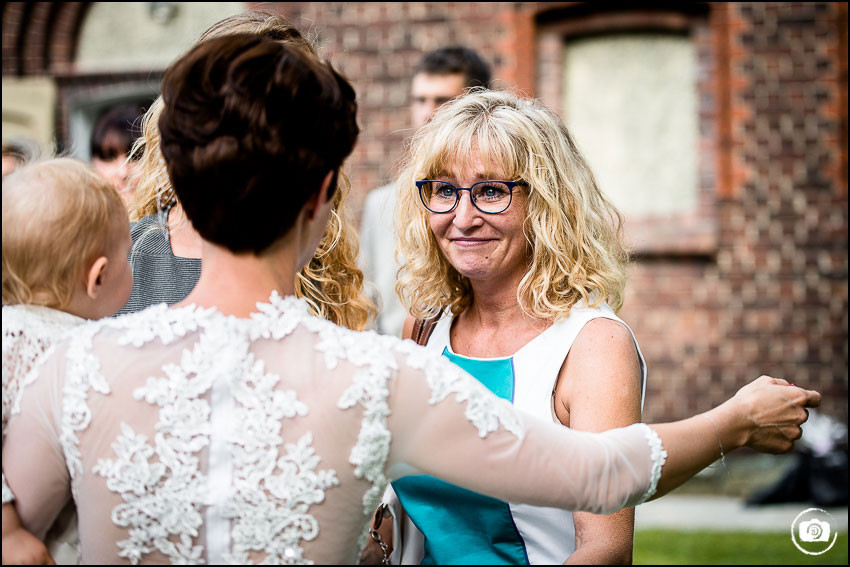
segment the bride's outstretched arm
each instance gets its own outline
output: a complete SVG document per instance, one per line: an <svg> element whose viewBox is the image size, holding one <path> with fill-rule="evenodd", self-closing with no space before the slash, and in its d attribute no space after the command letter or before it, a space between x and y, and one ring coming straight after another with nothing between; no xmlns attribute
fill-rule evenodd
<svg viewBox="0 0 850 567"><path fill-rule="evenodd" d="M734 398L709 412L679 422L648 426L643 423L598 434L575 431L523 415L505 401L494 397L476 381L449 363L414 355L414 368L403 368L390 393L391 414L387 421L393 434L387 469L389 478L418 473L431 474L452 483L508 501L606 513L665 494L720 457L721 445L724 454L742 446L773 453L787 451L801 432L799 425L806 419L805 408L819 405L820 395L765 376L742 388Z"/></svg>
<svg viewBox="0 0 850 567"><path fill-rule="evenodd" d="M667 460L655 497L665 494L683 483L706 466L727 453L744 446L766 453L781 453L789 451L793 446L793 442L801 436L801 425L808 417L807 407L817 407L820 403L821 397L819 393L789 385L785 380L763 376L739 390L734 397L714 409L682 421L651 425L661 437L668 455Z"/></svg>

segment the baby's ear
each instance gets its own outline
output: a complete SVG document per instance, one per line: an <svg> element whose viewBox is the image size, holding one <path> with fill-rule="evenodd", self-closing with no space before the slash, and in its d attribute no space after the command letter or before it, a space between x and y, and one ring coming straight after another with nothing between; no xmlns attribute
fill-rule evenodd
<svg viewBox="0 0 850 567"><path fill-rule="evenodd" d="M104 275L107 267L108 259L104 256L99 256L92 264L86 276L86 294L93 300L97 299L98 296L103 284Z"/></svg>

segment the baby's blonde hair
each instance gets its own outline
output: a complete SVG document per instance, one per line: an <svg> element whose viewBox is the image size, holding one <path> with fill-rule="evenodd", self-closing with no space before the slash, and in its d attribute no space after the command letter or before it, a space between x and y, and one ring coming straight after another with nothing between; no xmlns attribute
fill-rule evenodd
<svg viewBox="0 0 850 567"><path fill-rule="evenodd" d="M568 315L572 307L580 302L593 306L605 301L616 311L622 306L628 255L623 241L621 215L599 190L592 173L559 116L535 100L520 98L507 92L477 91L444 105L414 137L399 183L396 226L399 236L399 252L405 259L396 289L413 316L428 317L449 307L455 315L467 308L473 296L469 280L452 267L442 253L430 229L428 211L421 205L414 181L453 173L458 167L468 172L477 154L487 172L499 172L508 180L526 181L528 196L523 228L529 251L528 268L517 289L517 301L523 310L536 318L553 321Z"/></svg>
<svg viewBox="0 0 850 567"><path fill-rule="evenodd" d="M82 281L85 269L98 257L107 254L119 222L128 223L125 206L118 192L111 183L100 176L84 163L70 158L52 158L27 164L4 179L2 186L2 305L29 304L64 309L70 305L76 282Z"/></svg>

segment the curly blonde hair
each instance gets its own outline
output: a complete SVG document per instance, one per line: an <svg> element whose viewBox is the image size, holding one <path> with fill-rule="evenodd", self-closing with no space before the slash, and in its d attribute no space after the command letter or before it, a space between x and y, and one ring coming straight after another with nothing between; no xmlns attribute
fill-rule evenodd
<svg viewBox="0 0 850 567"><path fill-rule="evenodd" d="M362 271L357 267L359 244L358 236L345 204L350 190L350 182L345 172L340 172L337 192L335 196L330 220L317 250L310 262L296 276L296 296L305 298L314 313L337 324L355 330L363 330L375 316L378 307L363 293L364 280Z"/></svg>
<svg viewBox="0 0 850 567"><path fill-rule="evenodd" d="M517 289L517 300L522 310L535 318L552 321L568 316L572 307L581 302L594 307L605 301L616 311L622 306L628 257L622 234L622 216L600 191L590 169L559 116L537 101L521 98L506 92L484 91L478 89L443 106L412 139L398 183L398 200L395 223L399 236L399 254L405 258L396 288L400 297L413 316L425 319L448 308L457 315L470 305L473 293L470 282L447 262L429 226L429 212L420 204L414 181L467 170L477 156L486 171L501 172L505 179L522 180L528 184L528 199L523 228L529 251L528 268Z"/></svg>
<svg viewBox="0 0 850 567"><path fill-rule="evenodd" d="M359 245L353 222L347 215L345 203L351 186L348 178L341 172L339 187L334 199L333 214L314 258L296 277L296 295L306 299L314 313L335 323L356 330L362 330L376 314L377 306L363 294L363 275L357 264ZM134 221L166 210L177 203L160 147L159 119L163 109L163 101L161 96L155 100L142 119L142 136L134 145L131 155L140 157L134 174L135 202L130 211L130 220ZM230 34L251 33L297 46L318 58L317 49L299 30L280 17L256 11L246 11L227 18L213 25L200 36L199 43L211 38Z"/></svg>

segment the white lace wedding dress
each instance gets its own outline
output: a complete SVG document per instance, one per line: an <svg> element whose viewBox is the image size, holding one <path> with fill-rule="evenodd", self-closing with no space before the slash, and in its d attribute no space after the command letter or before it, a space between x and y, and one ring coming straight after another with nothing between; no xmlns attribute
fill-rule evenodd
<svg viewBox="0 0 850 567"><path fill-rule="evenodd" d="M2 431L4 442L8 420L16 407L26 381L35 377L31 372L42 356L86 320L52 308L30 305L11 305L2 307ZM43 539L54 560L60 564L78 564L80 560L74 505L70 505L63 509L60 516ZM2 479L2 501L4 505L14 501L14 496L7 484L4 472Z"/></svg>
<svg viewBox="0 0 850 567"><path fill-rule="evenodd" d="M604 512L639 503L653 494L665 457L658 436L643 423L594 436L523 416L443 357L434 356L412 342L375 334L352 332L310 315L305 301L275 295L248 320L225 316L213 309L153 307L143 312L85 325L42 364L37 381L26 389L19 414L11 420L2 459L24 523L39 536L72 493L77 505L84 563L354 563L367 536L367 525L389 479L420 472L509 501Z"/></svg>

